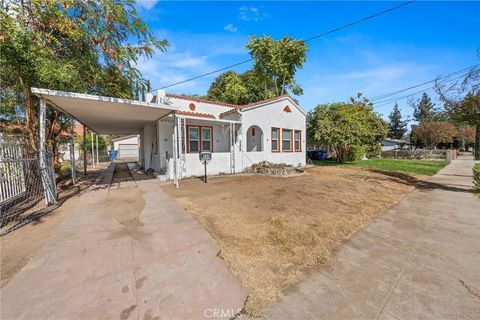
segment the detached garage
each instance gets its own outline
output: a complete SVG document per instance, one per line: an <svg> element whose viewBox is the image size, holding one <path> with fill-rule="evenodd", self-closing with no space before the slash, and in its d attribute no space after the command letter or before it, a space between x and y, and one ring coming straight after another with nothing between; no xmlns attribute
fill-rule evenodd
<svg viewBox="0 0 480 320"><path fill-rule="evenodd" d="M139 135L130 135L114 139L113 140L114 148L118 153L117 159L138 160L139 154Z"/></svg>

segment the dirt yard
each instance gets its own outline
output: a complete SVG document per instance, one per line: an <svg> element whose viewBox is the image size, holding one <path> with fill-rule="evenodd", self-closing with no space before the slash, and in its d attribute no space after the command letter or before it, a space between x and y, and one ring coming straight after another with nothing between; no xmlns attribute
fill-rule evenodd
<svg viewBox="0 0 480 320"><path fill-rule="evenodd" d="M207 185L199 180L190 180L180 183L180 189L175 189L174 185L165 185L161 188L172 196L208 230L221 247L220 257L224 259L249 292L246 305L246 313L252 316L259 316L263 308L278 300L285 291L301 281L311 268L334 266L334 249L348 239L352 233L360 229L397 202L427 176L412 176L407 174L376 171L360 168L316 167L307 170L304 175L295 177L243 176L228 176L209 179Z"/></svg>

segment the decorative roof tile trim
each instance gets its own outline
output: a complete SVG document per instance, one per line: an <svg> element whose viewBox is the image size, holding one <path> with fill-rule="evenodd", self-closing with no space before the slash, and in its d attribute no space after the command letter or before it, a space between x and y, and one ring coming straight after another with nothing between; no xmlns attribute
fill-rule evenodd
<svg viewBox="0 0 480 320"><path fill-rule="evenodd" d="M279 100L283 98L288 97L294 101L296 102L297 101L288 94L284 94L282 95L267 99L256 102L251 103L241 106L242 110L244 108L252 107L258 105L259 105L277 100Z"/></svg>
<svg viewBox="0 0 480 320"><path fill-rule="evenodd" d="M213 115L205 113L199 113L187 111L176 111L176 114L180 115L184 115L198 117L214 119L217 119Z"/></svg>
<svg viewBox="0 0 480 320"><path fill-rule="evenodd" d="M296 103L297 103L295 99L293 98L288 94L283 94L283 95L268 99L262 100L257 102L251 103L245 105L239 106L237 108L229 110L220 114L222 117L242 109L251 107L264 104L278 100L288 97L294 101Z"/></svg>
<svg viewBox="0 0 480 320"><path fill-rule="evenodd" d="M209 100L201 98L190 96L167 93L166 96L171 98L175 98L190 101L194 101L204 103L214 104L216 105L234 108L238 108L243 106L227 103L216 101Z"/></svg>
<svg viewBox="0 0 480 320"><path fill-rule="evenodd" d="M235 108L230 110L229 110L220 114L221 117L231 114L238 111L238 110L242 108Z"/></svg>

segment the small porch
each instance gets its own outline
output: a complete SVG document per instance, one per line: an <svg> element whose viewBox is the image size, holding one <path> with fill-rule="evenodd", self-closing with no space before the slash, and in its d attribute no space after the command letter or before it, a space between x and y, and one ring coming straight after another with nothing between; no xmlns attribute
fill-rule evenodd
<svg viewBox="0 0 480 320"><path fill-rule="evenodd" d="M141 159L142 165L145 169L151 168L169 180L182 179L195 176L204 175L204 167L199 158L200 152L211 152L211 159L208 164L208 175L225 174L230 174L242 171L241 144L241 122L235 121L185 115L178 113L170 117L167 117L145 128L141 141L140 153L148 158Z"/></svg>

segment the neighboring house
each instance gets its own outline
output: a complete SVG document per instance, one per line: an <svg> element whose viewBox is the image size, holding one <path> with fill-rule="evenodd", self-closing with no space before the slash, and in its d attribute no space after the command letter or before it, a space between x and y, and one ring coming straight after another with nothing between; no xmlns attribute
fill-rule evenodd
<svg viewBox="0 0 480 320"><path fill-rule="evenodd" d="M305 140L306 114L294 99L287 95L242 106L218 102L192 97L167 94L162 90L157 90L155 95L147 94L146 102L42 89L32 88L33 92L41 99L71 115L98 134L139 135L139 162L144 169L152 169L170 179L178 180L187 177L203 175L204 167L199 158L199 152L211 152L211 159L207 166L207 174L240 173L253 164L263 161L288 164L296 166L304 166L306 162L306 145Z"/></svg>
<svg viewBox="0 0 480 320"><path fill-rule="evenodd" d="M381 149L382 151L386 151L405 148L405 146L410 145L410 142L403 140L386 138L381 144Z"/></svg>
<svg viewBox="0 0 480 320"><path fill-rule="evenodd" d="M60 161L70 161L70 141L65 141L67 142L63 142L59 143L59 147ZM83 125L76 122L73 126L73 134L74 138L78 137L82 137L83 133ZM74 145L74 151L75 161L78 161L80 158L80 148L79 146L76 142ZM65 131L61 134L64 136L70 138L70 132Z"/></svg>
<svg viewBox="0 0 480 320"><path fill-rule="evenodd" d="M113 149L118 152L117 159L132 159L138 160L139 156L139 135L127 135L129 136L124 136L116 139L112 139L113 145Z"/></svg>

